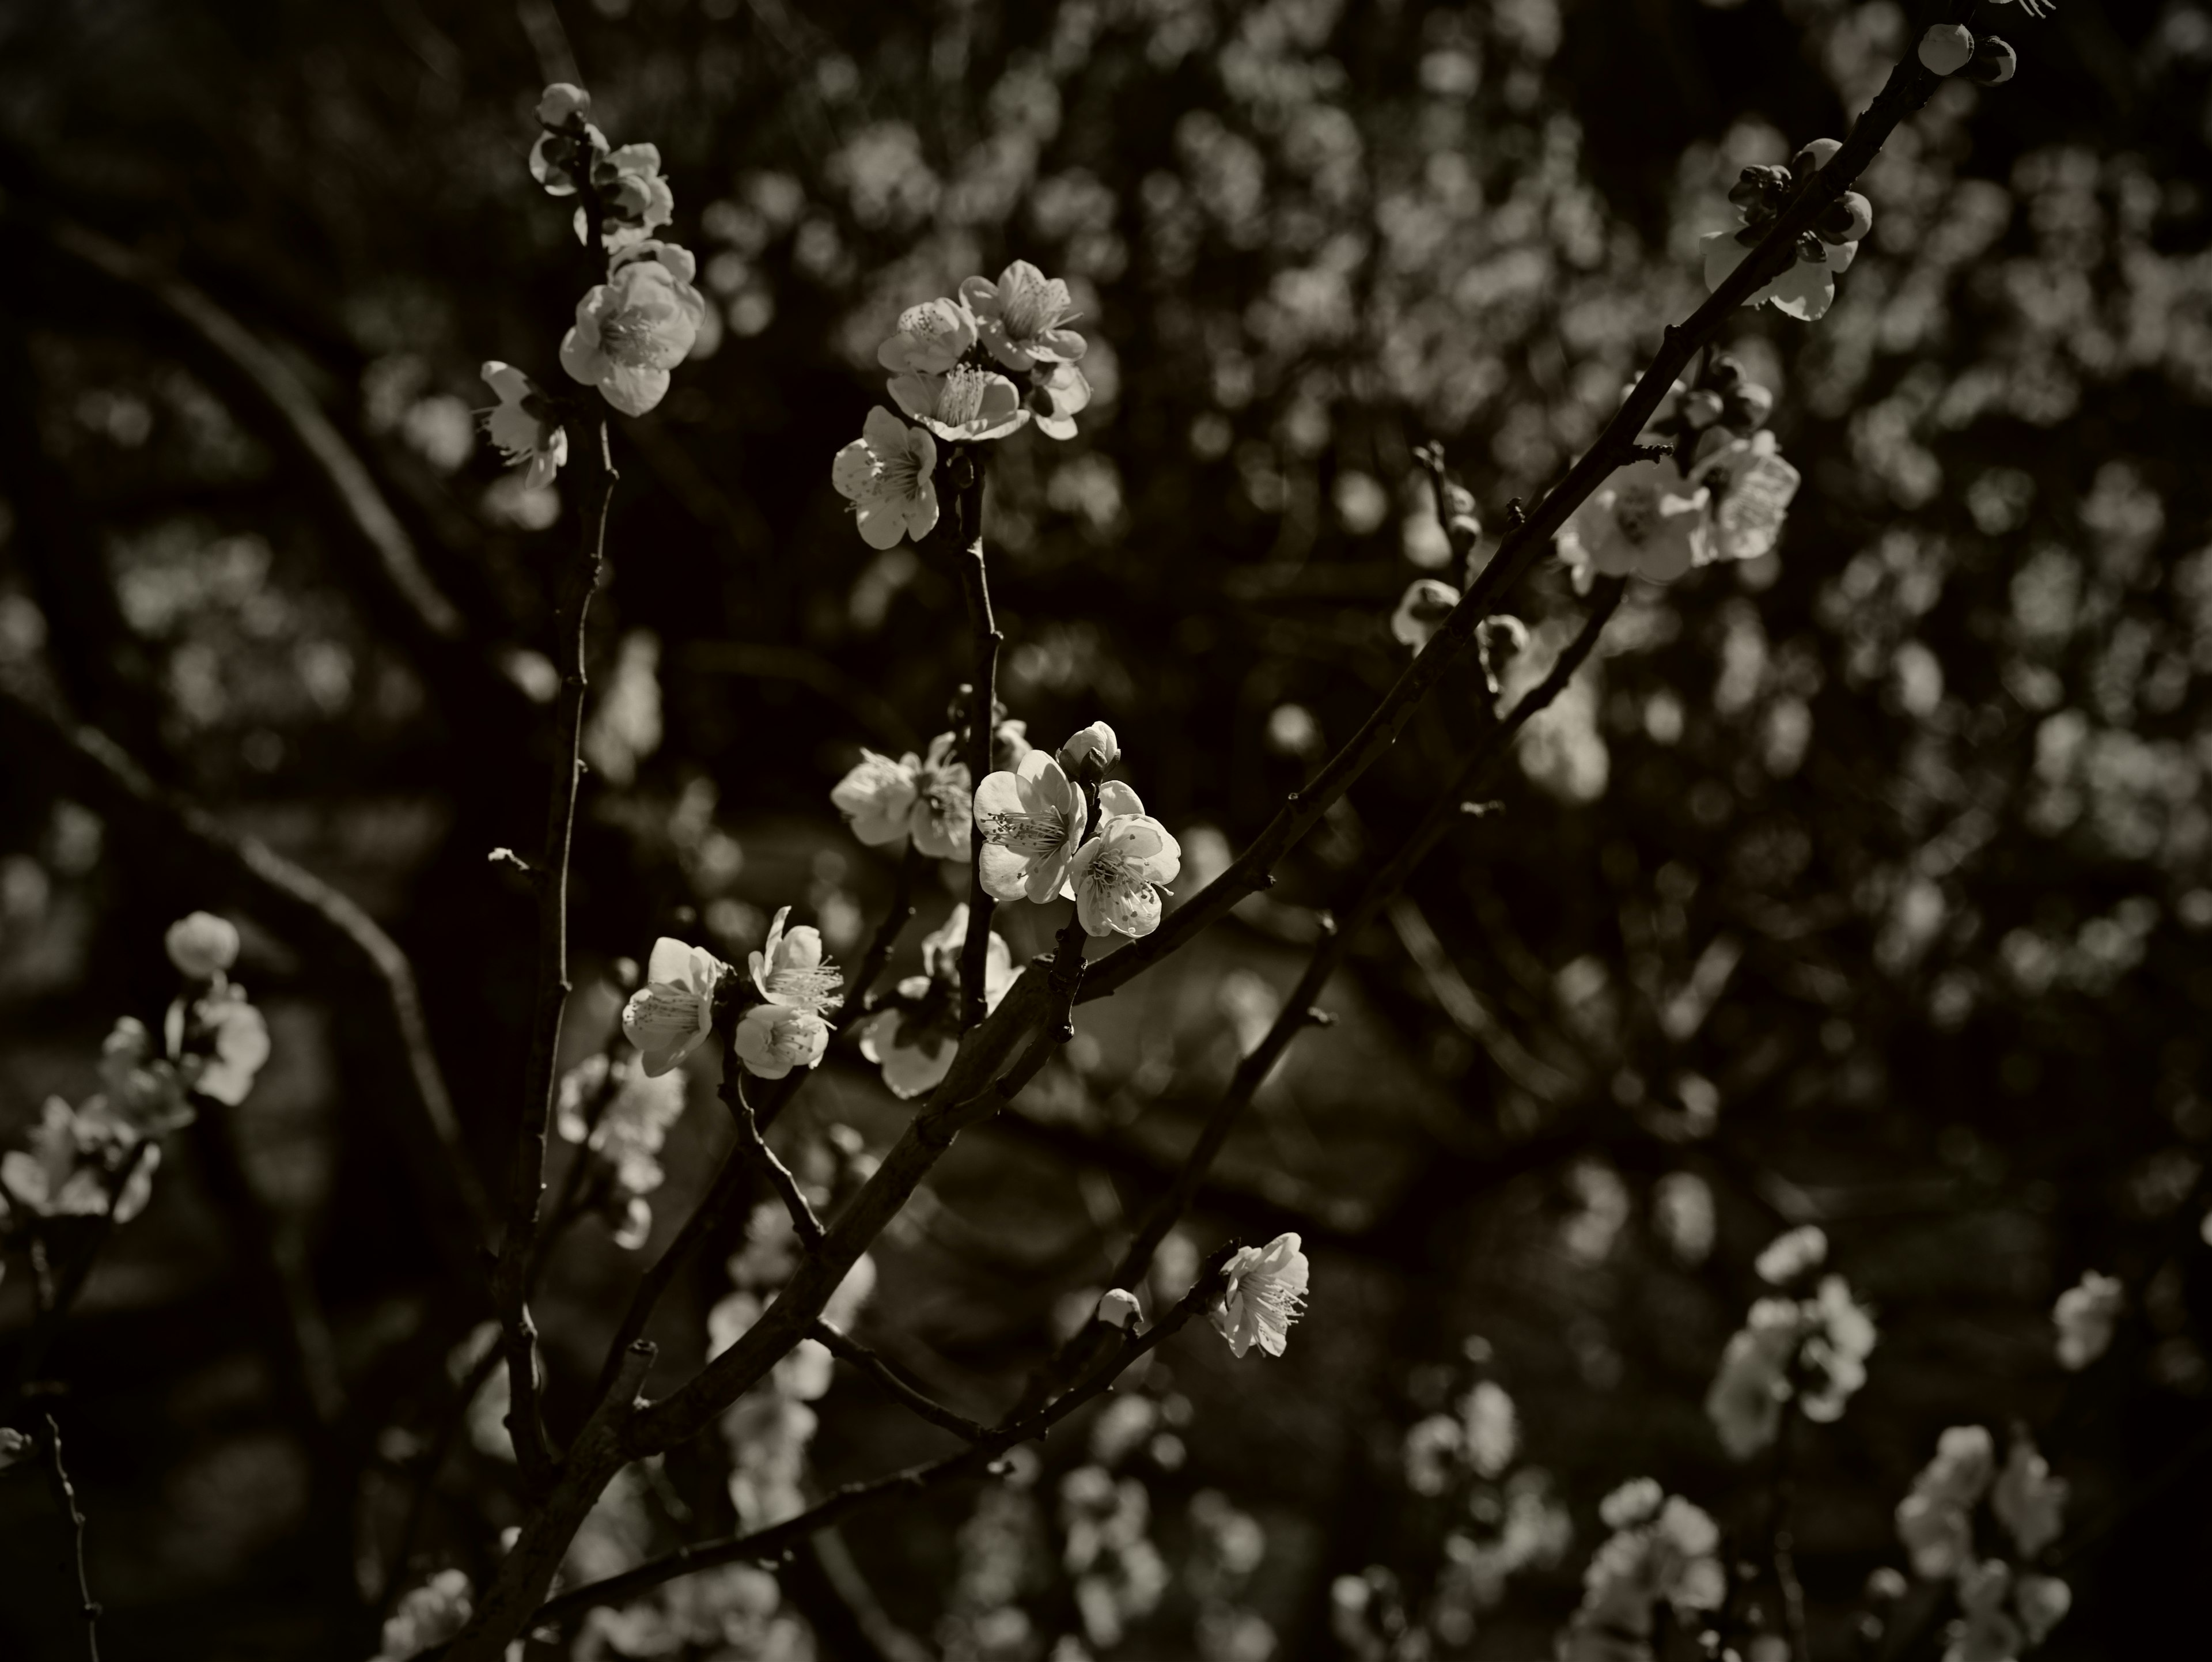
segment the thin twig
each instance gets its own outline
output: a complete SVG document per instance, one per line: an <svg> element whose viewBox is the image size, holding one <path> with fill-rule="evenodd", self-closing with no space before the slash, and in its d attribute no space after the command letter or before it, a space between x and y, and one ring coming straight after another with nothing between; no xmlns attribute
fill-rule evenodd
<svg viewBox="0 0 2212 1662"><path fill-rule="evenodd" d="M826 1322L817 1320L809 1330L809 1336L876 1380L887 1392L919 1417L970 1443L981 1442L990 1434L983 1425L943 1406L901 1377L884 1359Z"/></svg>
<svg viewBox="0 0 2212 1662"><path fill-rule="evenodd" d="M834 1024L841 1027L867 1008L867 994L882 974L907 923L912 919L915 910L913 896L918 875L928 861L909 837L896 868L890 904L847 988Z"/></svg>
<svg viewBox="0 0 2212 1662"><path fill-rule="evenodd" d="M997 716L995 688L997 661L1003 637L996 624L989 593L982 525L985 485L981 456L972 452L962 460L971 472L957 490L955 503L957 533L963 548L958 568L974 644L974 679L968 703L968 760L971 790L979 788L989 772ZM991 920L996 902L982 885L982 855L985 842L981 821L971 815L970 840L971 880L966 934L960 959L961 1022L963 1032L983 1020Z"/></svg>
<svg viewBox="0 0 2212 1662"><path fill-rule="evenodd" d="M1789 1662L1810 1662L1804 1592L1795 1566L1792 1516L1795 1492L1792 1430L1798 1416L1793 1407L1785 1406L1776 1438L1770 1476L1768 1530L1771 1555L1783 1609L1785 1640L1789 1647Z"/></svg>
<svg viewBox="0 0 2212 1662"><path fill-rule="evenodd" d="M64 1466L61 1435L53 1415L44 1415L47 1432L48 1476L56 1504L72 1528L72 1559L82 1615L86 1625L86 1647L91 1662L100 1662L97 1624L102 1609L92 1594L87 1570L84 1543L87 1520L77 1502L76 1490Z"/></svg>
<svg viewBox="0 0 2212 1662"><path fill-rule="evenodd" d="M765 1141L744 1090L743 1075L733 1068L725 1068L725 1099L734 1094L739 1145L752 1162L761 1169L783 1204L804 1249L810 1253L818 1248L826 1232L794 1176Z"/></svg>
<svg viewBox="0 0 2212 1662"><path fill-rule="evenodd" d="M0 1414L4 1414L27 1394L89 1276L96 1259L118 1226L117 1209L155 1141L144 1137L132 1147L123 1166L107 1178L105 1209L98 1215L88 1238L37 1313L20 1353L15 1381L4 1401L0 1401Z"/></svg>

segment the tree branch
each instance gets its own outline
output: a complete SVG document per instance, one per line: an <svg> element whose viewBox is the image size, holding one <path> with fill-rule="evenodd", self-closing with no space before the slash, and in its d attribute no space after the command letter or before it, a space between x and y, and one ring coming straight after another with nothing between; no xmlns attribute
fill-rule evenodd
<svg viewBox="0 0 2212 1662"><path fill-rule="evenodd" d="M1004 637L996 626L989 593L982 527L985 484L981 457L972 452L955 462L955 521L964 551L958 565L974 646L974 677L968 703L968 760L971 790L978 788L991 769L993 742L997 720L995 686L997 659ZM970 842L971 879L966 933L960 959L961 1020L963 1031L982 1021L991 919L996 902L982 885L981 858L985 840L981 824L971 813ZM962 480L957 469L964 466L970 472Z"/></svg>
<svg viewBox="0 0 2212 1662"><path fill-rule="evenodd" d="M819 1247L824 1234L823 1227L793 1175L766 1142L744 1092L742 1074L726 1065L723 1093L726 1103L734 1097L733 1111L737 1121L740 1148L763 1172L783 1204L803 1248L810 1253Z"/></svg>
<svg viewBox="0 0 2212 1662"><path fill-rule="evenodd" d="M884 1358L824 1321L817 1320L807 1335L830 1349L834 1355L860 1368L917 1416L970 1443L979 1443L990 1434L984 1426L941 1405L902 1378Z"/></svg>
<svg viewBox="0 0 2212 1662"><path fill-rule="evenodd" d="M73 1543L71 1558L82 1615L84 1621L86 1648L91 1662L100 1662L97 1626L102 1609L92 1594L86 1566L84 1543L87 1519L77 1503L76 1490L64 1465L61 1436L55 1418L50 1414L45 1415L49 1483L58 1508L70 1525Z"/></svg>

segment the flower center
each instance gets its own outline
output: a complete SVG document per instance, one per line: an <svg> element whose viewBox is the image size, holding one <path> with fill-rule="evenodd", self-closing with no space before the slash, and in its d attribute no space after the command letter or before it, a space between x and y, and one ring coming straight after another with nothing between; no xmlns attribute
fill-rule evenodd
<svg viewBox="0 0 2212 1662"><path fill-rule="evenodd" d="M1040 814L997 813L982 816L981 823L987 841L1026 854L1041 855L1058 850L1066 840L1067 819L1062 810L1049 809Z"/></svg>
<svg viewBox="0 0 2212 1662"><path fill-rule="evenodd" d="M812 966L786 965L771 970L767 978L767 991L775 1001L793 1008L804 1008L824 1014L834 1005L843 978L841 971L829 965Z"/></svg>
<svg viewBox="0 0 2212 1662"><path fill-rule="evenodd" d="M600 322L601 349L613 360L629 368L647 367L654 350L652 325L641 311L627 307Z"/></svg>
<svg viewBox="0 0 2212 1662"><path fill-rule="evenodd" d="M1091 861L1085 880L1088 884L1109 891L1128 886L1131 880L1128 870L1129 861L1126 855L1110 851L1103 851Z"/></svg>
<svg viewBox="0 0 2212 1662"><path fill-rule="evenodd" d="M1656 488L1643 483L1623 487L1616 495L1612 509L1615 525L1621 536L1632 544L1640 545L1647 540L1660 518Z"/></svg>
<svg viewBox="0 0 2212 1662"><path fill-rule="evenodd" d="M977 418L992 377L988 373L966 364L957 365L946 376L938 399L938 418L949 425L961 425Z"/></svg>

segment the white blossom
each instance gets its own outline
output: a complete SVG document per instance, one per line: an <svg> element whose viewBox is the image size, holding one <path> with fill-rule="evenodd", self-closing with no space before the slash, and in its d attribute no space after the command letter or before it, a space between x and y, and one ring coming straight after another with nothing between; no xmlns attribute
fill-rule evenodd
<svg viewBox="0 0 2212 1662"><path fill-rule="evenodd" d="M1437 579L1420 578L1409 584L1390 620L1391 636L1402 645L1412 647L1417 654L1425 648L1462 600L1459 589Z"/></svg>
<svg viewBox="0 0 2212 1662"><path fill-rule="evenodd" d="M1039 429L1049 437L1062 441L1073 437L1077 430L1074 417L1089 406L1093 396L1092 386L1079 368L1070 363L1040 363L1029 371L1030 385L1025 405Z"/></svg>
<svg viewBox="0 0 2212 1662"><path fill-rule="evenodd" d="M920 852L936 859L965 859L969 852L972 801L969 766L953 755L955 735L947 732L933 739L925 758L908 752L897 760L863 749L861 759L831 791L831 800L860 842L872 847L896 843L910 837Z"/></svg>
<svg viewBox="0 0 2212 1662"><path fill-rule="evenodd" d="M1973 58L1974 39L1971 32L1962 25L1953 23L1933 24L1923 33L1916 52L1921 64L1936 76L1948 76L1965 67Z"/></svg>
<svg viewBox="0 0 2212 1662"><path fill-rule="evenodd" d="M933 476L937 459L936 442L928 431L909 426L880 405L872 409L864 424L863 436L841 449L833 462L832 482L838 493L853 502L860 533L870 546L886 550L908 535L918 542L937 525L940 509Z"/></svg>
<svg viewBox="0 0 2212 1662"><path fill-rule="evenodd" d="M1684 478L1669 460L1646 460L1617 469L1574 511L1557 536L1559 556L1571 566L1589 568L1607 576L1638 576L1657 582L1670 581L1711 558L1707 525L1711 493L1706 486Z"/></svg>
<svg viewBox="0 0 2212 1662"><path fill-rule="evenodd" d="M1174 881L1180 871L1180 845L1159 822L1145 814L1134 791L1119 782L1109 782L1098 790L1102 821L1097 836L1077 849L1068 861L1067 880L1083 928L1093 937L1117 934L1136 938L1157 929L1162 914L1159 886Z"/></svg>
<svg viewBox="0 0 2212 1662"><path fill-rule="evenodd" d="M578 304L575 324L564 337L559 355L564 368L578 382L597 387L609 404L626 415L641 416L658 405L668 389L672 368L688 355L697 338L705 301L690 283L695 266L690 253L670 245L647 242L631 249L611 269L607 283L593 287Z"/></svg>
<svg viewBox="0 0 2212 1662"><path fill-rule="evenodd" d="M602 245L611 253L633 248L673 218L673 190L660 174L660 156L656 144L635 142L613 149L594 165L593 172L605 210L602 223ZM589 244L589 222L581 205L574 217L578 241Z"/></svg>
<svg viewBox="0 0 2212 1662"><path fill-rule="evenodd" d="M830 1031L828 1024L813 1011L770 1003L751 1007L738 1023L733 1036L733 1050L749 1071L763 1081L784 1078L794 1067L814 1068L825 1055Z"/></svg>
<svg viewBox="0 0 2212 1662"><path fill-rule="evenodd" d="M843 974L825 959L819 929L808 924L785 928L790 908L787 905L775 913L763 947L749 953L749 966L754 984L766 1003L823 1017L837 1007Z"/></svg>
<svg viewBox="0 0 2212 1662"><path fill-rule="evenodd" d="M536 109L536 116L540 124L550 128L564 127L572 117L588 114L591 106L591 96L586 89L574 83L556 82L545 87Z"/></svg>
<svg viewBox="0 0 2212 1662"><path fill-rule="evenodd" d="M895 374L942 374L951 370L978 341L977 320L963 303L941 297L911 307L899 315L896 332L879 346L877 358L883 368Z"/></svg>
<svg viewBox="0 0 2212 1662"><path fill-rule="evenodd" d="M1262 1248L1242 1247L1225 1265L1226 1286L1210 1318L1237 1357L1243 1358L1255 1342L1267 1355L1279 1356L1285 1350L1289 1328L1303 1312L1309 1278L1309 1262L1300 1249L1300 1236L1286 1232Z"/></svg>
<svg viewBox="0 0 2212 1662"><path fill-rule="evenodd" d="M2053 1308L2053 1319L2057 1330L2057 1356L2062 1367L2069 1371L2081 1371L2101 1356L2109 1347L2124 1301L2124 1289L2118 1279L2093 1270L2086 1272L2079 1283L2061 1294Z"/></svg>
<svg viewBox="0 0 2212 1662"><path fill-rule="evenodd" d="M889 383L890 393L899 407L942 440L960 441L993 440L1012 433L1030 418L1014 383L1002 374L962 362L942 374L911 371L895 375Z"/></svg>
<svg viewBox="0 0 2212 1662"><path fill-rule="evenodd" d="M1784 314L1807 322L1820 320L1831 307L1835 295L1835 277L1847 271L1856 257L1857 241L1823 246L1823 258L1815 261L1799 258L1790 267L1749 297L1747 306L1771 304ZM1709 290L1717 289L1751 253L1753 248L1740 240L1738 233L1724 231L1707 234L1700 240L1705 282Z"/></svg>
<svg viewBox="0 0 2212 1662"><path fill-rule="evenodd" d="M707 1036L711 1028L715 988L731 968L708 952L667 936L657 939L649 959L646 985L631 995L622 1014L625 1033L641 1052L641 1066L647 1076L658 1077L675 1068Z"/></svg>
<svg viewBox="0 0 2212 1662"><path fill-rule="evenodd" d="M568 458L568 445L565 429L555 421L545 395L524 372L503 362L488 360L482 367L482 375L500 402L481 415L487 433L510 467L523 469L523 488L534 490L550 486Z"/></svg>
<svg viewBox="0 0 2212 1662"><path fill-rule="evenodd" d="M985 840L978 870L985 891L1000 901L1026 898L1041 904L1063 893L1072 858L1086 827L1089 808L1082 789L1070 780L1054 755L1034 749L1014 771L993 772L975 790L973 813Z"/></svg>
<svg viewBox="0 0 2212 1662"><path fill-rule="evenodd" d="M1060 746L1057 755L1063 768L1072 775L1094 774L1107 769L1119 760L1121 753L1116 735L1111 727L1103 721L1096 721L1075 733Z"/></svg>
<svg viewBox="0 0 2212 1662"><path fill-rule="evenodd" d="M1097 1319L1117 1329L1126 1330L1140 1314L1140 1306L1135 1295L1125 1289L1113 1288L1102 1296L1096 1312Z"/></svg>
<svg viewBox="0 0 2212 1662"><path fill-rule="evenodd" d="M861 1055L880 1066L885 1087L903 1100L931 1091L948 1073L963 1031L957 997L961 959L969 922L968 906L963 902L954 907L943 925L922 941L923 975L902 978L896 989L902 1002L871 1014L860 1028ZM994 931L988 936L983 986L985 1014L994 1009L1018 975L1005 940Z"/></svg>
<svg viewBox="0 0 2212 1662"><path fill-rule="evenodd" d="M1775 435L1765 429L1743 438L1716 428L1701 439L1691 477L1712 492L1711 532L1707 546L1710 559L1733 561L1759 558L1774 549L1802 478L1797 469L1780 456Z"/></svg>
<svg viewBox="0 0 2212 1662"><path fill-rule="evenodd" d="M2022 1562L2032 1562L2061 1535L2069 1488L2064 1480L2051 1476L2048 1463L2027 1436L2017 1432L2012 1440L2005 1466L1996 1477L1990 1493L1991 1510L2013 1539Z"/></svg>
<svg viewBox="0 0 2212 1662"><path fill-rule="evenodd" d="M1574 1662L1649 1657L1656 1607L1663 1601L1682 1616L1719 1608L1726 1595L1726 1578L1717 1555L1720 1531L1709 1514L1680 1495L1663 1498L1656 1483L1644 1478L1626 1485L1607 1498L1601 1514L1617 1531L1598 1549L1585 1573L1583 1599L1562 1640L1560 1654Z"/></svg>
<svg viewBox="0 0 2212 1662"><path fill-rule="evenodd" d="M1735 1458L1746 1459L1772 1443L1779 1429L1782 1409L1792 1391L1788 1373L1806 1327L1804 1317L1796 1301L1767 1297L1752 1306L1746 1325L1730 1338L1704 1404L1725 1449Z"/></svg>
<svg viewBox="0 0 2212 1662"><path fill-rule="evenodd" d="M1994 1442L1984 1427L1950 1427L1940 1436L1936 1454L1916 1478L1911 1492L1898 1505L1895 1516L1899 1537L1911 1557L1916 1574L1926 1579L1942 1579L1957 1574L1971 1561L1972 1544L1972 1509L1990 1488L1995 1469Z"/></svg>
<svg viewBox="0 0 2212 1662"><path fill-rule="evenodd" d="M192 980L208 981L229 970L234 965L241 946L237 927L223 918L203 910L196 910L171 924L164 935L164 947L169 959L180 974Z"/></svg>
<svg viewBox="0 0 2212 1662"><path fill-rule="evenodd" d="M1083 357L1087 344L1081 335L1063 326L1076 315L1066 282L1047 278L1036 265L1018 259L1005 269L995 284L977 275L961 283L961 296L991 353L1011 370L1030 369L1040 363L1074 364Z"/></svg>
<svg viewBox="0 0 2212 1662"><path fill-rule="evenodd" d="M380 1654L372 1662L403 1662L459 1635L473 1613L472 1587L469 1576L458 1568L441 1571L403 1596L382 1626Z"/></svg>
<svg viewBox="0 0 2212 1662"><path fill-rule="evenodd" d="M0 1158L0 1186L14 1203L39 1216L95 1216L110 1212L113 1171L130 1159L137 1140L126 1124L108 1113L103 1098L90 1098L81 1110L73 1110L59 1097L47 1098L39 1123L27 1135L28 1149L11 1150ZM161 1154L159 1144L149 1144L138 1157L131 1180L112 1200L112 1214L117 1222L130 1221L145 1205Z"/></svg>
<svg viewBox="0 0 2212 1662"><path fill-rule="evenodd" d="M165 1037L169 1057L184 1087L233 1107L243 1101L271 1053L271 1044L264 1015L248 1001L244 989L234 983L218 983L194 999L173 1001L165 1020Z"/></svg>

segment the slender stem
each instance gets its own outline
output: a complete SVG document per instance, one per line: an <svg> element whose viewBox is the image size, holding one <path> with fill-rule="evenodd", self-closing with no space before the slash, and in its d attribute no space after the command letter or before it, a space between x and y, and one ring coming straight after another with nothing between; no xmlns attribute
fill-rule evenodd
<svg viewBox="0 0 2212 1662"><path fill-rule="evenodd" d="M1771 1554L1783 1609L1785 1637L1791 1662L1810 1662L1804 1594L1795 1565L1792 1516L1795 1493L1793 1430L1799 1416L1793 1405L1784 1405L1777 1434L1770 1476L1768 1530Z"/></svg>
<svg viewBox="0 0 2212 1662"><path fill-rule="evenodd" d="M819 1247L825 1231L794 1176L765 1141L744 1090L742 1075L726 1068L723 1089L726 1100L733 1094L740 1147L752 1162L760 1168L784 1206L804 1249L811 1253Z"/></svg>
<svg viewBox="0 0 2212 1662"><path fill-rule="evenodd" d="M71 1526L73 1540L72 1559L82 1615L85 1622L86 1648L91 1662L100 1662L97 1626L102 1608L93 1597L87 1570L84 1543L87 1520L77 1502L76 1489L64 1465L61 1436L55 1418L50 1414L45 1415L49 1481L57 1507Z"/></svg>
<svg viewBox="0 0 2212 1662"><path fill-rule="evenodd" d="M810 1330L810 1336L876 1380L890 1395L922 1419L970 1443L980 1442L990 1434L984 1426L943 1406L900 1376L884 1358L828 1323L817 1320Z"/></svg>
<svg viewBox="0 0 2212 1662"><path fill-rule="evenodd" d="M0 1411L12 1408L34 1382L61 1328L88 1278L94 1263L118 1225L117 1208L155 1142L152 1138L142 1138L131 1150L123 1166L110 1177L106 1188L106 1203L82 1248L43 1301L20 1354L15 1381Z"/></svg>
<svg viewBox="0 0 2212 1662"><path fill-rule="evenodd" d="M845 991L835 1023L841 1027L866 1009L868 994L883 972L907 923L916 911L913 897L918 875L928 860L909 838L897 867L890 904Z"/></svg>
<svg viewBox="0 0 2212 1662"><path fill-rule="evenodd" d="M971 471L958 487L956 501L958 534L964 544L959 570L974 644L974 676L968 707L968 759L971 789L979 787L991 770L992 746L997 718L995 685L997 661L1003 637L995 623L989 592L982 527L985 485L981 459L970 454L961 463ZM982 1021L991 918L996 902L982 886L981 871L984 838L981 825L971 819L971 880L967 928L960 960L961 1017L963 1031Z"/></svg>
<svg viewBox="0 0 2212 1662"><path fill-rule="evenodd" d="M1115 1270L1109 1285L1132 1289L1142 1279L1159 1244L1186 1212L1238 1118L1298 1032L1325 1020L1315 1004L1356 936L1376 917L1461 814L1462 801L1534 715L1554 701L1590 654L1626 593L1625 579L1605 579L1598 586L1582 627L1543 678L1520 699L1504 718L1484 734L1444 791L1439 794L1400 849L1374 874L1340 923L1326 928L1303 973L1264 1038L1242 1061L1173 1181L1152 1209Z"/></svg>

